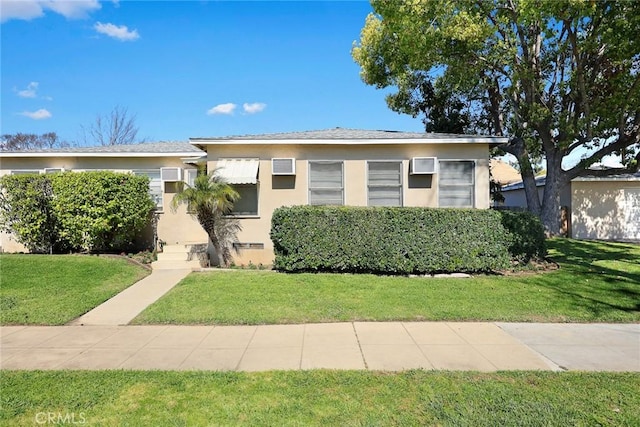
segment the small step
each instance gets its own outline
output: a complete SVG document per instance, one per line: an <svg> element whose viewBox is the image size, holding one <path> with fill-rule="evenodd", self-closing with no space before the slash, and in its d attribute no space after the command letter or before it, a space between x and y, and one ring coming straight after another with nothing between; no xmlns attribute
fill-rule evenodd
<svg viewBox="0 0 640 427"><path fill-rule="evenodd" d="M156 261L151 264L153 270L162 270L185 269L197 269L202 268L198 259L190 261Z"/></svg>
<svg viewBox="0 0 640 427"><path fill-rule="evenodd" d="M157 261L189 261L189 253L183 250L182 252L163 252L157 253ZM196 257L191 257L194 258Z"/></svg>
<svg viewBox="0 0 640 427"><path fill-rule="evenodd" d="M179 252L183 253L187 252L191 249L191 245L164 245L162 248L162 253L172 253Z"/></svg>

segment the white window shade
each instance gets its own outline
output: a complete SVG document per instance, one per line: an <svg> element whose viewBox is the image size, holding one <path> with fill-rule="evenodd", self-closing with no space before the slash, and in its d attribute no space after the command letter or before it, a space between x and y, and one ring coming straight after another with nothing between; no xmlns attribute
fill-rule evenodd
<svg viewBox="0 0 640 427"><path fill-rule="evenodd" d="M216 166L216 173L225 180L228 184L257 184L258 171L259 167L259 159L219 159Z"/></svg>

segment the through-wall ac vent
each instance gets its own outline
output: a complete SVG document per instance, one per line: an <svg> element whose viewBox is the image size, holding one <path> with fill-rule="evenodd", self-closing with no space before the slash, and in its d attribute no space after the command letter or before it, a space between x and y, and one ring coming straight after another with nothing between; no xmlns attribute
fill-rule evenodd
<svg viewBox="0 0 640 427"><path fill-rule="evenodd" d="M411 174L433 174L437 173L437 157L415 157L411 159Z"/></svg>
<svg viewBox="0 0 640 427"><path fill-rule="evenodd" d="M161 180L167 182L175 182L182 181L182 169L177 167L166 167L161 169Z"/></svg>
<svg viewBox="0 0 640 427"><path fill-rule="evenodd" d="M295 175L295 158L272 158L272 175Z"/></svg>
<svg viewBox="0 0 640 427"><path fill-rule="evenodd" d="M64 168L45 168L44 171L45 174L53 173L64 172Z"/></svg>

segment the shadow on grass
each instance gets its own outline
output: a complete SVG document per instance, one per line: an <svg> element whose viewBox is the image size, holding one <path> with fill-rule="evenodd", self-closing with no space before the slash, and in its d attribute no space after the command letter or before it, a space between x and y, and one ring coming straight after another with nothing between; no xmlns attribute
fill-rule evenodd
<svg viewBox="0 0 640 427"><path fill-rule="evenodd" d="M596 317L604 315L612 310L633 314L640 315L640 267L635 268L631 272L625 269L624 265L640 266L640 248L634 245L595 241L580 241L568 239L553 239L548 242L548 247L554 251L550 258L559 263L567 279L560 282L540 276L536 283L570 298L573 303L590 311Z"/></svg>

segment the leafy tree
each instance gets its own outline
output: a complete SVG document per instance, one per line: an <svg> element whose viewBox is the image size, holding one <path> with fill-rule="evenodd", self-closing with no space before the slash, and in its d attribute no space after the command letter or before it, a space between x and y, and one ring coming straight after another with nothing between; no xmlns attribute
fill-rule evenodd
<svg viewBox="0 0 640 427"><path fill-rule="evenodd" d="M5 134L0 137L0 151L14 151L31 150L70 147L69 143L65 141L61 141L55 132L49 132L40 135L36 134L27 133Z"/></svg>
<svg viewBox="0 0 640 427"><path fill-rule="evenodd" d="M224 216L231 212L234 203L240 196L215 170L208 174L200 172L195 179L193 186L181 182L179 190L172 199L172 209L175 210L181 204L186 204L188 212L193 214L207 234L215 250L219 265L227 267L231 261L231 247L237 233L240 229L238 221L232 217Z"/></svg>
<svg viewBox="0 0 640 427"><path fill-rule="evenodd" d="M109 114L104 115L100 114L96 116L95 120L87 127L82 127L83 136L85 145L97 144L103 146L107 146L131 144L142 141L138 139L139 128L136 124L136 115L129 114L128 109L120 106L115 106Z"/></svg>
<svg viewBox="0 0 640 427"><path fill-rule="evenodd" d="M416 72L407 74L406 78L398 81L398 93L390 94L386 97L388 104L391 109L400 113L408 114L415 118L421 116L427 132L464 134L470 131L471 121L470 113L462 98L443 89L437 91L427 74L423 72Z"/></svg>
<svg viewBox="0 0 640 427"><path fill-rule="evenodd" d="M517 157L522 173L529 210L540 215L548 234L558 234L560 225L559 193L574 178L587 173L588 166L613 153L622 153L630 170L637 170L639 154L635 155L640 139L640 8L638 1L465 0L447 1L415 0L411 1L372 0L374 12L368 16L359 41L353 48L352 55L361 68L363 82L380 88L396 86L399 94L417 89L411 78L418 74L432 80L437 92L451 94L464 102L477 130L510 138L503 149ZM542 203L537 195L531 160L540 156L546 160L547 177ZM588 148L594 150L577 165L566 171L561 168L562 159L573 152ZM392 96L387 101L391 107L399 111L404 99ZM589 174L606 174L612 171L588 171ZM411 111L411 102L406 102L406 110Z"/></svg>

